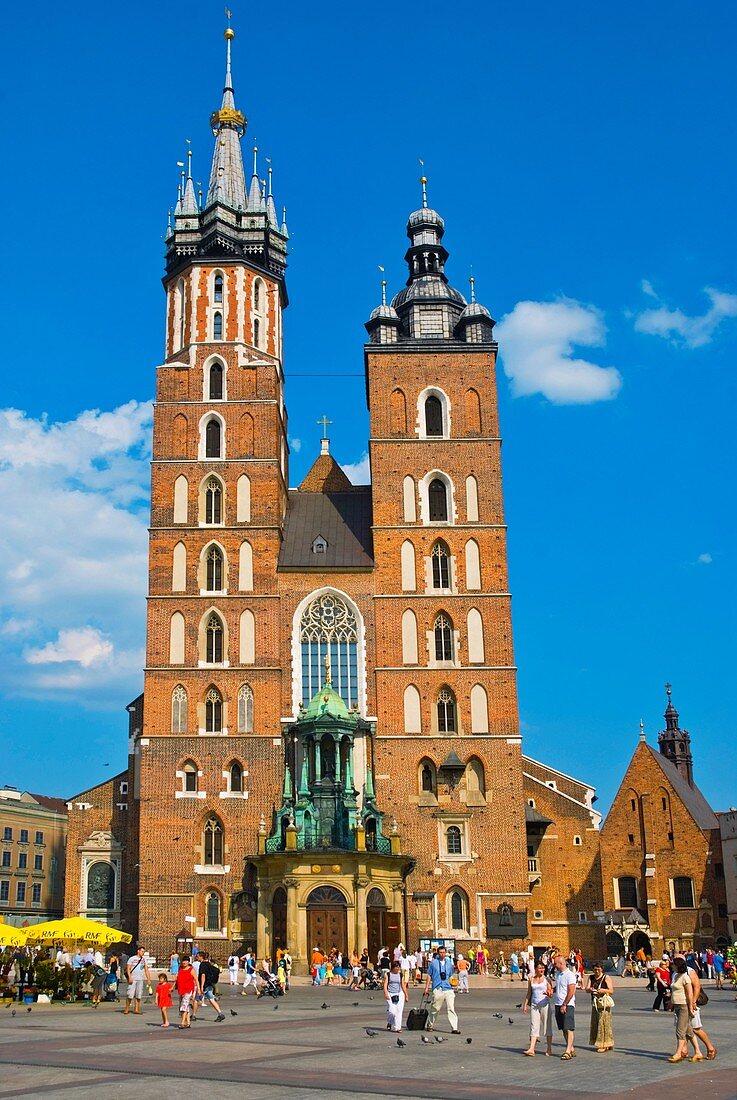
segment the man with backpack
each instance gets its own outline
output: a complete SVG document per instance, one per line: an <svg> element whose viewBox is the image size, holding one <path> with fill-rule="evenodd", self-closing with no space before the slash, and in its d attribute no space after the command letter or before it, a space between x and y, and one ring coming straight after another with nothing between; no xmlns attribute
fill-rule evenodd
<svg viewBox="0 0 737 1100"><path fill-rule="evenodd" d="M222 1022L225 1017L215 996L215 988L220 976L220 968L210 960L209 952L200 950L199 957L198 992L196 1000L198 1004L209 1003L216 1012L216 1022ZM197 1014L193 1013L192 1019L196 1019Z"/></svg>

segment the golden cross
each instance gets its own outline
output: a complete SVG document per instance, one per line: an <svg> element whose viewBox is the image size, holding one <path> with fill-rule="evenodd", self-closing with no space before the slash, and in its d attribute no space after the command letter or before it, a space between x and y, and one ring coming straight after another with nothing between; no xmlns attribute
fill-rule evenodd
<svg viewBox="0 0 737 1100"><path fill-rule="evenodd" d="M329 651L326 651L324 662L325 672L325 684L331 684L331 671L330 656Z"/></svg>
<svg viewBox="0 0 737 1100"><path fill-rule="evenodd" d="M324 415L323 417L318 419L317 423L322 424L323 428L323 437L326 438L327 436L327 426L333 422Z"/></svg>

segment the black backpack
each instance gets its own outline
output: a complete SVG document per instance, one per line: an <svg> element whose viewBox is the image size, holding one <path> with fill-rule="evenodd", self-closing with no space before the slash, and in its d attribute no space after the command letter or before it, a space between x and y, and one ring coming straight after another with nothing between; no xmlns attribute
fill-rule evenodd
<svg viewBox="0 0 737 1100"><path fill-rule="evenodd" d="M209 975L211 983L214 987L218 983L220 976L220 970L218 966L213 963L209 963Z"/></svg>

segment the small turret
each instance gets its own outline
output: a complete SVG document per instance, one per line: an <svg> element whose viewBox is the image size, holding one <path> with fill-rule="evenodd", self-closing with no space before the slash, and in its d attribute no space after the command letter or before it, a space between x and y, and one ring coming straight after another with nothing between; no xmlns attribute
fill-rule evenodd
<svg viewBox="0 0 737 1100"><path fill-rule="evenodd" d="M693 786L693 761L690 744L690 733L686 730L681 730L679 724L679 714L672 702L671 693L671 685L666 683L667 704L664 716L666 723L666 729L658 734L658 740L660 752L673 763L692 788Z"/></svg>

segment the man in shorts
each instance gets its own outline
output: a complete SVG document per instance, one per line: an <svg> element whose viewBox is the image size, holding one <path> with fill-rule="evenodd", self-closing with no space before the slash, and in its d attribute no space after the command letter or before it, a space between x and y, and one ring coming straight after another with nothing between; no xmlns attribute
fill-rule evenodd
<svg viewBox="0 0 737 1100"><path fill-rule="evenodd" d="M575 996L577 977L575 973L569 969L563 956L559 954L554 958L555 972L555 989L554 1004L556 1021L558 1030L563 1032L566 1043L566 1050L561 1056L562 1060L569 1060L577 1056L574 1048L575 1030Z"/></svg>
<svg viewBox="0 0 737 1100"><path fill-rule="evenodd" d="M144 985L152 980L145 955L144 947L139 947L136 954L129 959L126 969L126 977L128 984L124 1014L129 1014L131 1002L134 1002L134 1014L141 1014L141 1002L144 992Z"/></svg>
<svg viewBox="0 0 737 1100"><path fill-rule="evenodd" d="M258 982L256 972L256 963L254 955L250 950L240 959L244 966L244 977L241 995L246 997L248 986L253 985L256 996L258 996Z"/></svg>
<svg viewBox="0 0 737 1100"><path fill-rule="evenodd" d="M220 1006L215 996L215 987L220 976L219 968L212 963L208 951L199 951L198 993L196 999L198 1004L209 1003L216 1012L216 1022L221 1022L225 1020L225 1015L221 1010Z"/></svg>

